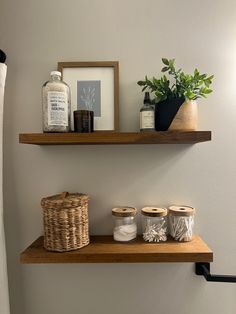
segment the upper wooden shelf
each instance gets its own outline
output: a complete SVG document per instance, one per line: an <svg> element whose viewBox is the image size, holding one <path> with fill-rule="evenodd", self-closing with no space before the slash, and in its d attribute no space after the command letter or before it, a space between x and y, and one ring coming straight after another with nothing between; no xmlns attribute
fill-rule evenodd
<svg viewBox="0 0 236 314"><path fill-rule="evenodd" d="M73 251L60 253L56 252L51 252L44 249L43 244L43 237L40 237L27 248L20 256L21 263L27 264L32 263L129 263L174 262L213 262L213 253L199 236L195 235L192 241L182 243L171 240L160 243L147 243L139 236L137 240L127 243L123 243L115 242L111 236L91 236L89 245L81 249Z"/></svg>
<svg viewBox="0 0 236 314"><path fill-rule="evenodd" d="M19 142L25 144L48 145L97 145L120 144L192 144L200 142L211 141L211 131L196 131L182 132L178 131L152 132L102 132L98 132L88 133L24 133L19 135Z"/></svg>

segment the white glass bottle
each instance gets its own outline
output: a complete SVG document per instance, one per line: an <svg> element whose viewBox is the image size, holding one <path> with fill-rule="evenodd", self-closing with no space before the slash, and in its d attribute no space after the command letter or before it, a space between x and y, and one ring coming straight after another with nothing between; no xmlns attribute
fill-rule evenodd
<svg viewBox="0 0 236 314"><path fill-rule="evenodd" d="M69 87L66 83L61 80L61 72L57 71L52 71L50 75L50 79L43 85L42 91L43 113L43 132L70 132L70 91Z"/></svg>
<svg viewBox="0 0 236 314"><path fill-rule="evenodd" d="M144 104L140 110L140 131L155 131L155 111L152 105L151 104L150 96L149 92L145 92L145 95L143 103L145 103Z"/></svg>

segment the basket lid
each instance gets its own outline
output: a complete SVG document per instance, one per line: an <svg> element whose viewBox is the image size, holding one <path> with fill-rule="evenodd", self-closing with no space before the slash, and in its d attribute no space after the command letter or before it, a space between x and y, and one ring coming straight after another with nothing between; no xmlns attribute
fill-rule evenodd
<svg viewBox="0 0 236 314"><path fill-rule="evenodd" d="M166 208L152 207L145 207L141 209L141 213L146 216L153 217L163 217L167 215L167 210Z"/></svg>
<svg viewBox="0 0 236 314"><path fill-rule="evenodd" d="M128 217L135 216L137 213L137 209L133 207L123 206L125 207L117 207L112 209L112 214L113 216L122 217Z"/></svg>
<svg viewBox="0 0 236 314"><path fill-rule="evenodd" d="M195 214L195 208L188 206L177 205L173 205L168 208L170 214L177 216L191 216Z"/></svg>
<svg viewBox="0 0 236 314"><path fill-rule="evenodd" d="M73 193L63 192L60 194L58 194L43 198L41 201L41 206L45 209L52 209L59 210L63 208L70 208L77 207L84 201L88 201L88 196L87 194L77 193Z"/></svg>

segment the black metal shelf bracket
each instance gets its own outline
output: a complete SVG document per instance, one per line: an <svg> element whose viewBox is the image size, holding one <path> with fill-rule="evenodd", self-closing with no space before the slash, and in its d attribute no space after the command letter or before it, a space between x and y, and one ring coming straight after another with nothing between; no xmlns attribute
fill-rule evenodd
<svg viewBox="0 0 236 314"><path fill-rule="evenodd" d="M210 271L210 263L205 263L198 262L195 266L195 271L196 275L204 276L207 281L220 282L236 283L236 276L228 275L219 275L211 274Z"/></svg>

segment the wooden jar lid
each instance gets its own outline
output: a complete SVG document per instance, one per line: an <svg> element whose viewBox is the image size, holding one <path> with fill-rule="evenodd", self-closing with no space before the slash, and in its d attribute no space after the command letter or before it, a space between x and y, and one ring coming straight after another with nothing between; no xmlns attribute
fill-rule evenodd
<svg viewBox="0 0 236 314"><path fill-rule="evenodd" d="M137 213L137 209L133 207L129 207L125 206L124 207L120 207L114 208L112 210L112 215L118 217L128 217L135 216Z"/></svg>
<svg viewBox="0 0 236 314"><path fill-rule="evenodd" d="M59 194L43 198L41 201L41 205L44 209L48 209L59 210L63 208L71 208L81 206L82 203L86 201L87 203L88 199L88 195L87 194L75 193L61 192L63 193Z"/></svg>
<svg viewBox="0 0 236 314"><path fill-rule="evenodd" d="M167 210L166 208L150 207L145 207L141 209L141 213L146 216L153 217L163 217L167 215Z"/></svg>
<svg viewBox="0 0 236 314"><path fill-rule="evenodd" d="M171 214L175 216L191 216L195 214L195 208L189 206L175 205L173 206L171 206L167 209L169 210L169 214Z"/></svg>

